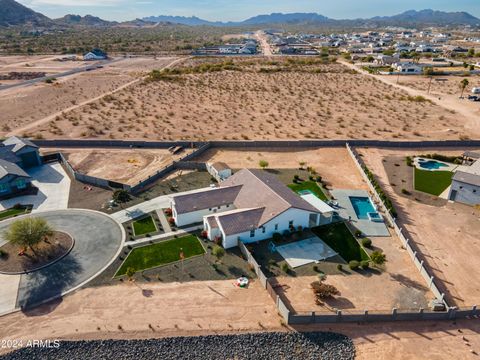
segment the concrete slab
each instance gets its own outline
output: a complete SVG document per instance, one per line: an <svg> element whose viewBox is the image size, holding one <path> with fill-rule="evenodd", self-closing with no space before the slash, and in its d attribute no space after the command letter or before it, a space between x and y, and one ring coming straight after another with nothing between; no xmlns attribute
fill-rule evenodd
<svg viewBox="0 0 480 360"><path fill-rule="evenodd" d="M32 184L39 189L37 195L31 195L16 197L11 199L0 201L0 210L6 209L20 203L25 205L32 204L33 206L32 212L65 209L68 207L68 202L70 187L70 179L62 167L59 163L53 163L30 169L28 173L33 179Z"/></svg>
<svg viewBox="0 0 480 360"><path fill-rule="evenodd" d="M0 287L2 290L0 293L0 315L13 311L16 307L16 303L18 290L20 281L20 275L8 275L0 274Z"/></svg>
<svg viewBox="0 0 480 360"><path fill-rule="evenodd" d="M318 237L313 237L308 239L276 247L276 249L279 253L286 261L290 267L294 268L318 261L327 259L338 254Z"/></svg>
<svg viewBox="0 0 480 360"><path fill-rule="evenodd" d="M351 202L349 197L367 197L371 199L367 191L361 190L332 190L331 193L339 205L335 209L342 219L350 220L351 225L361 231L365 236L376 237L386 237L390 236L389 231L384 222L379 222L368 219L360 219L357 215ZM374 204L373 200L371 204Z"/></svg>

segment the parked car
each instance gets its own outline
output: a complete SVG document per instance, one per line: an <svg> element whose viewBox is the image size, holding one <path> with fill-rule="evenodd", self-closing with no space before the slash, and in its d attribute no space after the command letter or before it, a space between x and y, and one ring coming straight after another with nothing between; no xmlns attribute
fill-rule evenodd
<svg viewBox="0 0 480 360"><path fill-rule="evenodd" d="M471 92L473 93L471 94L480 94L480 87L473 87Z"/></svg>
<svg viewBox="0 0 480 360"><path fill-rule="evenodd" d="M470 95L469 97L468 95L468 100L477 102L480 101L480 97L475 95Z"/></svg>

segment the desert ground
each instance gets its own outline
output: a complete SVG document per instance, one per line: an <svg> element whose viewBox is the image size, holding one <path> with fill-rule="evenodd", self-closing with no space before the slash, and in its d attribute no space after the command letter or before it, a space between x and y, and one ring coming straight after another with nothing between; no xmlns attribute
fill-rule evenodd
<svg viewBox="0 0 480 360"><path fill-rule="evenodd" d="M259 148L255 150L223 149L214 148L208 150L193 160L198 161L214 162L218 161L227 163L232 169L251 168L259 168L259 160L266 160L269 164L268 168L277 169L294 169L299 167L299 162L305 162L305 167L309 166L313 167L329 186L339 189L368 189L367 185L364 181L350 156L345 148L326 148L318 149L296 148L292 149L268 148Z"/></svg>
<svg viewBox="0 0 480 360"><path fill-rule="evenodd" d="M326 283L333 285L340 291L340 295L331 300L325 300L325 306L315 305L315 300L310 287L311 282L318 280L316 276L288 277L283 276L275 278L282 286L283 294L294 311L298 313L319 312L331 312L335 309L341 309L345 314L352 313L358 313L368 310L372 312L380 311L391 312L394 307L400 310L428 308L429 303L434 297L427 287L425 282L414 265L405 249L401 247L401 243L397 236L393 235L392 237L378 237L372 238L374 246L382 250L387 255L387 262L381 272L375 269L366 272L327 275Z"/></svg>
<svg viewBox="0 0 480 360"><path fill-rule="evenodd" d="M108 94L122 87L138 81L140 76L154 68L162 68L176 59L169 57L155 58L130 58L107 64L103 68L87 72L82 72L69 76L60 78L52 84L41 82L25 87L8 89L0 91L0 111L2 115L0 122L0 129L3 134L39 136L39 133L30 133L30 127L34 124L47 123L51 133L55 133L60 137L64 134L64 130L53 122L56 117L81 105ZM51 74L70 70L74 63L78 67L83 65L83 62L68 62L60 63L50 58L31 58L17 57L13 59L0 57L6 64L1 66L2 70L14 71L18 67L25 67L26 61L33 66L24 71L39 71L40 66L49 66L53 69ZM86 129L87 133L92 129Z"/></svg>
<svg viewBox="0 0 480 360"><path fill-rule="evenodd" d="M83 149L79 148L59 149L53 149L45 148L41 151L45 153L61 151L75 170L83 174L110 180L130 185L134 185L154 174L169 164L192 151L187 149L176 155L172 155L167 149L157 149L153 150L141 149L129 150L131 149Z"/></svg>
<svg viewBox="0 0 480 360"><path fill-rule="evenodd" d="M192 71L150 82L141 82L116 93L59 115L48 122L33 124L29 129L29 133L51 138L180 139L239 139L352 138L419 139L430 138L455 139L478 134L480 129L474 128L466 133L464 127L468 120L459 117L455 113L425 99L412 97L405 91L337 63L322 64L316 63L310 64L281 58L273 62L262 60L236 60L234 68L211 72ZM195 59L193 66L213 61L209 59ZM187 66L192 66L192 61L178 67L188 72ZM34 120L27 117L25 122Z"/></svg>
<svg viewBox="0 0 480 360"><path fill-rule="evenodd" d="M391 197L394 202L399 213L399 222L408 232L412 240L423 254L433 273L443 287L446 294L447 301L452 306L470 306L478 303L480 292L480 286L476 281L472 281L480 276L478 265L480 250L480 244L478 237L480 230L480 211L472 207L456 203L449 203L439 206L434 206L419 202L410 197L399 195L393 190L382 162L383 158L387 156L398 156L401 161L405 156L429 152L424 149L415 151L376 149L361 149L360 152L370 169L378 176L383 188ZM449 150L445 154L451 154L453 150ZM443 153L437 149L436 153ZM458 150L455 154L462 154Z"/></svg>

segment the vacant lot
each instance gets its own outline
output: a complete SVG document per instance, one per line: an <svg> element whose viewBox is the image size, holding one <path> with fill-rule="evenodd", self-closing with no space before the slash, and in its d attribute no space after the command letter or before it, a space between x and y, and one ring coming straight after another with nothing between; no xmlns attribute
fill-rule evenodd
<svg viewBox="0 0 480 360"><path fill-rule="evenodd" d="M428 101L411 97L405 92L370 77L356 73L340 64L301 64L281 59L273 63L261 60L235 61L235 65L213 72L201 72L196 70L192 73L164 77L152 82L143 82L113 95L78 109L35 129L45 137L58 136L51 129L60 128L63 132L62 137L72 137L179 139L242 139L349 138L447 138L458 139L463 133L462 121L443 108ZM199 61L211 61L210 59L196 60L191 65L198 65Z"/></svg>
<svg viewBox="0 0 480 360"><path fill-rule="evenodd" d="M41 152L48 152L59 151L63 153L74 169L84 174L132 185L138 184L136 183L147 178L171 163L174 160L188 153L187 150L177 155L173 155L167 150L157 149L153 150L139 149L132 150L114 149L56 149L44 148Z"/></svg>
<svg viewBox="0 0 480 360"><path fill-rule="evenodd" d="M455 203L441 203L432 206L418 200L413 196L402 196L393 190L383 164L382 159L389 156L397 156L401 157L418 153L426 153L425 149L417 151L413 150L406 151L379 149L360 149L368 166L379 177L379 181L384 189L391 197L399 214L399 222L407 231L407 235L418 248L436 278L450 305L465 306L476 304L480 295L480 284L471 280L480 276L480 271L478 266L480 250L480 243L478 235L480 231L480 224L479 220L480 212L472 207ZM442 153L439 149L429 151ZM453 154L452 149L444 154ZM462 154L458 150L455 155Z"/></svg>

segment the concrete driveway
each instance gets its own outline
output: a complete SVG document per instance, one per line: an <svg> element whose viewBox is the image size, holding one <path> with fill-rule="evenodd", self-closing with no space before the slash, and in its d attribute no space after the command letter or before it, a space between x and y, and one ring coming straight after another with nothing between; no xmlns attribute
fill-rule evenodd
<svg viewBox="0 0 480 360"><path fill-rule="evenodd" d="M16 197L11 199L0 201L0 210L9 208L18 203L26 205L33 204L33 208L32 212L66 209L68 205L69 194L70 190L70 179L62 167L59 163L54 163L44 165L30 169L28 173L33 179L32 184L39 189L37 195L31 195Z"/></svg>
<svg viewBox="0 0 480 360"><path fill-rule="evenodd" d="M35 215L46 219L55 229L69 233L74 238L75 242L73 249L66 257L48 267L29 274L20 275L17 294L14 308L28 308L50 299L56 298L81 286L103 271L117 256L123 245L125 234L123 229L117 222L107 215L99 212L76 209L43 212ZM0 291L0 304L12 304L13 289L7 294ZM11 288L16 280L4 278L0 278L0 289L7 285ZM14 219L0 222L0 235ZM7 311L4 307L3 312Z"/></svg>

